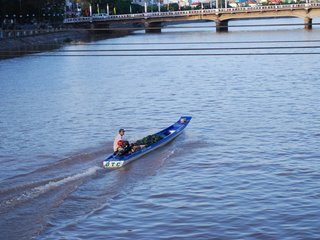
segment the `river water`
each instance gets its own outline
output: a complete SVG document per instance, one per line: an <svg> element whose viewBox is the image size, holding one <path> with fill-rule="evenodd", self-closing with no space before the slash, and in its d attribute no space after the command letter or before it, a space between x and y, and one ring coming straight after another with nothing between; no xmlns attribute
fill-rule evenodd
<svg viewBox="0 0 320 240"><path fill-rule="evenodd" d="M273 239L320 239L320 227L320 80L318 75L320 55L291 53L319 53L320 26L308 32L300 26L230 28L228 33L215 33L212 23L196 23L184 28L165 29L161 34L145 34L139 31L130 36L91 43L65 46L58 52L44 53L0 61L0 165L0 227L2 239ZM132 141L167 127L177 120L182 115L192 115L193 119L183 134L170 144L118 170L108 171L102 168L102 160L112 152L112 141L119 128L126 128L126 138ZM280 20L259 20L259 24L300 23L301 20L284 19ZM255 24L255 21L237 21L234 25ZM283 48L288 46L313 48ZM281 55L269 55L280 52L285 53Z"/></svg>

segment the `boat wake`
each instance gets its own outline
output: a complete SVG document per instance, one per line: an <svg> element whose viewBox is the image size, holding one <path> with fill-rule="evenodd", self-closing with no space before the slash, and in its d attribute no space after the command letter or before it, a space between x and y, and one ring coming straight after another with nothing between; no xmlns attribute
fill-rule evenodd
<svg viewBox="0 0 320 240"><path fill-rule="evenodd" d="M65 198L70 189L75 189L88 179L98 174L99 170L103 171L101 163L103 157L111 151L111 148L106 150L105 145L92 149L85 149L80 152L72 154L71 156L50 163L45 166L42 166L30 172L15 176L4 180L0 182L0 214L11 210L19 205L30 203L38 198L47 194L58 192L59 194L64 192ZM50 196L54 199L61 202L61 199L56 198L55 196Z"/></svg>
<svg viewBox="0 0 320 240"><path fill-rule="evenodd" d="M28 239L39 236L44 232L50 236L55 234L56 230L61 230L62 232L77 221L84 221L91 216L107 208L116 201L125 197L138 186L143 183L146 177L157 175L167 164L172 164L175 155L179 156L184 153L184 147L181 143L171 142L165 147L149 154L116 171L103 169L102 164L103 159L111 152L110 149L98 149L90 152L84 151L67 158L62 159L24 174L13 177L0 182L0 227L7 238ZM11 230L16 228L16 232Z"/></svg>
<svg viewBox="0 0 320 240"><path fill-rule="evenodd" d="M98 177L84 184L78 194L69 201L69 204L73 206L76 204L77 212L69 212L68 218L62 222L57 223L51 222L51 229L46 233L49 237L48 239L58 232L63 232L82 222L91 217L108 208L117 201L122 201L121 199L132 193L133 189L143 183L146 177L154 176L167 164L169 159L170 159L178 152L180 148L172 142L168 147L160 149L158 151L150 153L150 154L121 168L114 170L109 170L101 169L101 176L99 169L96 169ZM95 190L95 195L88 198L89 192L91 193L93 185ZM62 210L65 214L66 210L57 209L55 214L60 215ZM85 199L82 203L78 198ZM109 171L107 175L105 171Z"/></svg>
<svg viewBox="0 0 320 240"><path fill-rule="evenodd" d="M7 210L17 205L22 203L33 199L38 197L43 194L67 184L71 184L79 181L83 181L87 178L93 176L100 170L103 170L98 166L94 166L80 173L73 175L67 176L63 178L58 180L54 180L50 181L46 184L31 188L22 192L17 195L10 198L6 200L2 200L0 203L0 214L3 210Z"/></svg>

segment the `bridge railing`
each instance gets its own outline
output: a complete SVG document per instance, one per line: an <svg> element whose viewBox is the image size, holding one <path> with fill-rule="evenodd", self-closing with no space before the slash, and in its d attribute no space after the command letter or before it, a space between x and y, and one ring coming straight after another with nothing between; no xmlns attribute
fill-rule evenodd
<svg viewBox="0 0 320 240"><path fill-rule="evenodd" d="M159 12L155 12L132 14L112 15L106 16L90 17L86 17L66 18L64 21L65 24L76 23L101 22L99 21L116 21L120 20L141 19L158 18L172 16L191 16L211 14L235 13L250 12L255 12L272 11L302 9L316 8L320 8L320 3L310 3L308 4L298 4L276 5L260 6L244 7L230 8L208 9L195 10L179 11Z"/></svg>

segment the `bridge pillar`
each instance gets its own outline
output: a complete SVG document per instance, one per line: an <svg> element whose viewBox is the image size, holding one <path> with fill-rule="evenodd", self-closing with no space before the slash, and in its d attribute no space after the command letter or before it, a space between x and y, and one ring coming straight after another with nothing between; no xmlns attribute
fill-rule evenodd
<svg viewBox="0 0 320 240"><path fill-rule="evenodd" d="M218 21L220 20L216 21L216 32L228 32L228 20Z"/></svg>
<svg viewBox="0 0 320 240"><path fill-rule="evenodd" d="M304 17L304 28L308 30L311 30L312 28L312 18L310 18L306 17L305 19Z"/></svg>
<svg viewBox="0 0 320 240"><path fill-rule="evenodd" d="M145 22L145 32L148 33L161 33L161 29L162 23L160 22L150 22L152 23Z"/></svg>

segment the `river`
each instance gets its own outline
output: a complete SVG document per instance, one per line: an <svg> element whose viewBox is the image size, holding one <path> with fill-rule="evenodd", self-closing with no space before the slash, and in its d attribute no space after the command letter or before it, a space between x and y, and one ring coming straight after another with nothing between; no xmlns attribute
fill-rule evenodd
<svg viewBox="0 0 320 240"><path fill-rule="evenodd" d="M57 51L41 53L0 61L0 165L0 227L2 239L274 239L320 239L320 227L320 103L319 54L320 27L315 25L312 31L306 31L300 26L231 27L228 33L216 33L212 23L193 23L165 29L160 34L148 34L138 31L129 36L89 43L67 45ZM193 119L183 134L168 145L118 170L108 171L102 168L102 162L112 151L112 142L119 128L126 128L126 138L132 141L165 128L177 120L182 115L192 115ZM259 24L302 23L300 19L256 20ZM257 23L253 20L232 22L236 25Z"/></svg>

